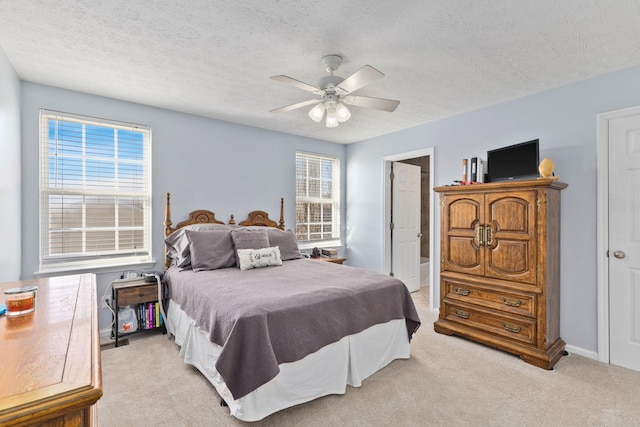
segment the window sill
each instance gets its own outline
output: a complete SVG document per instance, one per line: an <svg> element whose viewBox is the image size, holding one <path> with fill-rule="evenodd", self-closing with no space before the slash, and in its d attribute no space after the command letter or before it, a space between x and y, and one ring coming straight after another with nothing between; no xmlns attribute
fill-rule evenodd
<svg viewBox="0 0 640 427"><path fill-rule="evenodd" d="M314 247L321 248L336 248L341 249L344 247L338 239L333 241L329 241L307 242L299 242L298 246L300 250L306 250L316 248Z"/></svg>
<svg viewBox="0 0 640 427"><path fill-rule="evenodd" d="M154 267L157 262L154 260L143 262L137 262L101 265L73 266L47 269L34 272L34 276L37 278L53 276L78 274L87 273L108 273L121 272L125 270L148 270Z"/></svg>

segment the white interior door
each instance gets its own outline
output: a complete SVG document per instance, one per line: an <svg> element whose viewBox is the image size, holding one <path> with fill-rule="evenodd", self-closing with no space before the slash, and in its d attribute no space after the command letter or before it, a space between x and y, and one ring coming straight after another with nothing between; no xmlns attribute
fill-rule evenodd
<svg viewBox="0 0 640 427"><path fill-rule="evenodd" d="M392 221L393 225L392 234L392 271L395 277L404 282L410 292L420 290L420 240L421 236L420 229L421 187L421 167L402 163L394 162L392 165L394 178L392 182Z"/></svg>
<svg viewBox="0 0 640 427"><path fill-rule="evenodd" d="M615 118L609 121L609 247L609 317L610 363L640 371L640 114L631 116Z"/></svg>

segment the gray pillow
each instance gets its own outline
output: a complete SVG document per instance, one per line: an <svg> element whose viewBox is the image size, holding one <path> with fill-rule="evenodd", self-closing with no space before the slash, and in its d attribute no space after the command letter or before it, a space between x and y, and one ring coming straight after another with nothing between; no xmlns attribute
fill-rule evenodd
<svg viewBox="0 0 640 427"><path fill-rule="evenodd" d="M269 242L269 246L272 247L279 246L281 257L282 261L303 258L298 246L298 242L295 233L291 230L284 231L279 229L269 227L267 231Z"/></svg>
<svg viewBox="0 0 640 427"><path fill-rule="evenodd" d="M175 265L181 268L186 268L190 267L191 261L189 249L189 241L185 233L188 230L198 231L205 230L231 230L233 227L223 224L200 223L196 224L192 224L181 228L175 231L165 238L165 242L168 250L168 256L170 260L170 265Z"/></svg>
<svg viewBox="0 0 640 427"><path fill-rule="evenodd" d="M267 233L265 229L251 228L236 228L231 231L232 238L236 253L236 264L240 266L240 261L237 255L237 251L240 249L260 249L269 247L269 241Z"/></svg>
<svg viewBox="0 0 640 427"><path fill-rule="evenodd" d="M191 266L194 271L212 270L234 266L236 261L234 248L230 230L221 230L199 231L186 230L186 235L190 243Z"/></svg>

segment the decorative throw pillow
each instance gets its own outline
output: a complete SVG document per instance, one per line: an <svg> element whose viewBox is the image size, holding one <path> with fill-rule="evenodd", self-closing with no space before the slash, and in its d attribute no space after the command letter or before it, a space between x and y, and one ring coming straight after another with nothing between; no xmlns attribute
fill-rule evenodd
<svg viewBox="0 0 640 427"><path fill-rule="evenodd" d="M220 230L200 231L186 230L186 235L190 243L191 268L195 271L212 270L235 266L236 260L234 248L230 230Z"/></svg>
<svg viewBox="0 0 640 427"><path fill-rule="evenodd" d="M189 241L186 235L187 230L201 231L204 230L231 230L232 227L224 224L206 223L200 223L196 224L192 224L181 228L175 231L165 238L165 243L167 246L170 264L183 268L190 268L191 260L189 246Z"/></svg>
<svg viewBox="0 0 640 427"><path fill-rule="evenodd" d="M278 246L280 249L281 257L283 261L287 260L298 259L303 257L299 250L298 243L295 233L291 230L284 231L277 228L268 227L267 231L269 242L269 246L272 247Z"/></svg>
<svg viewBox="0 0 640 427"><path fill-rule="evenodd" d="M243 249L260 249L269 247L269 242L266 230L261 228L234 228L231 232L233 242L237 255L237 251ZM236 262L239 267L240 261L236 254Z"/></svg>
<svg viewBox="0 0 640 427"><path fill-rule="evenodd" d="M240 269L244 271L255 268L260 268L270 266L281 266L282 262L279 247L266 247L268 248L256 249L241 249L237 250Z"/></svg>

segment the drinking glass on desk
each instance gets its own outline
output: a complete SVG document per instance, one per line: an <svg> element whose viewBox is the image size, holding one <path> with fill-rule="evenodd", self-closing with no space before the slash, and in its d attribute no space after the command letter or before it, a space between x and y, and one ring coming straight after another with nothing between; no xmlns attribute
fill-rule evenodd
<svg viewBox="0 0 640 427"><path fill-rule="evenodd" d="M7 309L6 316L18 316L30 313L35 311L37 294L37 286L28 286L24 287L5 289L4 294L5 302Z"/></svg>

